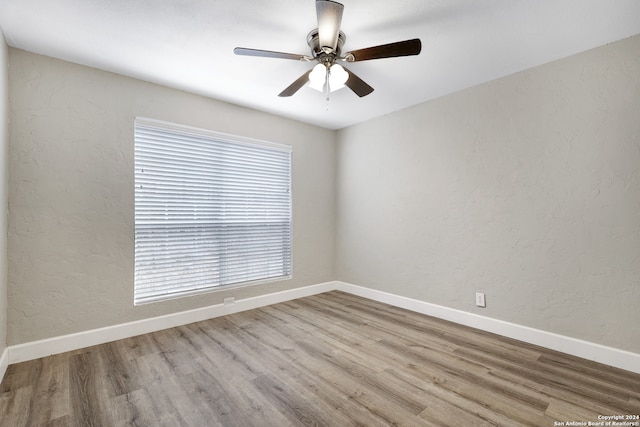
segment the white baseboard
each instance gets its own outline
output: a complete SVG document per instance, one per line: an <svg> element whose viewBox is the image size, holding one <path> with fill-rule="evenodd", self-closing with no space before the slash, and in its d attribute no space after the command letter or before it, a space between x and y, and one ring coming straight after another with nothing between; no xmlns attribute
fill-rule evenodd
<svg viewBox="0 0 640 427"><path fill-rule="evenodd" d="M640 354L630 352L549 332L442 306L381 291L337 281L337 289L348 293L391 305L472 327L568 354L638 373L640 373Z"/></svg>
<svg viewBox="0 0 640 427"><path fill-rule="evenodd" d="M300 298L330 291L337 288L336 281L319 284L238 300L231 305L220 304L122 324L56 337L10 346L8 350L8 363L16 363L105 343L204 320Z"/></svg>
<svg viewBox="0 0 640 427"><path fill-rule="evenodd" d="M3 379L9 364L9 351L6 347L0 356L0 383L1 383Z"/></svg>
<svg viewBox="0 0 640 427"><path fill-rule="evenodd" d="M334 281L235 301L234 305L221 304L83 332L10 346L0 355L0 380L4 374L8 365L126 338L269 305L335 290L341 291L373 300L479 329L547 348L634 372L640 373L640 354L634 353L491 318L381 291L338 281Z"/></svg>

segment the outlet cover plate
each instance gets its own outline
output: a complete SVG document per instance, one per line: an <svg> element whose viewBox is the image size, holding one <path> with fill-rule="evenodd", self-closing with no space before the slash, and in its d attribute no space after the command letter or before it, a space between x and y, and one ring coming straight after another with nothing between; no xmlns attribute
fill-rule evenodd
<svg viewBox="0 0 640 427"><path fill-rule="evenodd" d="M476 306L481 307L486 307L485 294L480 292L477 292L476 295Z"/></svg>

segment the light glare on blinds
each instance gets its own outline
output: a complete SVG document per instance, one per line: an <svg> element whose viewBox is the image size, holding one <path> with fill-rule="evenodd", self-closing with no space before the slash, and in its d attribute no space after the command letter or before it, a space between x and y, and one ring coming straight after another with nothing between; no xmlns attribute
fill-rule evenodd
<svg viewBox="0 0 640 427"><path fill-rule="evenodd" d="M221 286L283 279L291 277L291 152L289 146L261 143L201 130L145 119L137 118L135 122L135 258L134 303L138 304L208 291Z"/></svg>

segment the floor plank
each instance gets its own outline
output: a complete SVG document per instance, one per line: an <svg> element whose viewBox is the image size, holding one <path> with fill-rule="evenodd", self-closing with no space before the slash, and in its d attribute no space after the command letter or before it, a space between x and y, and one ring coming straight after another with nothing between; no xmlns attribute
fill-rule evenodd
<svg viewBox="0 0 640 427"><path fill-rule="evenodd" d="M13 426L384 426L393 425L414 426L553 426L557 422L596 422L598 415L640 414L640 375L351 295L335 291L10 366L0 387L0 425Z"/></svg>

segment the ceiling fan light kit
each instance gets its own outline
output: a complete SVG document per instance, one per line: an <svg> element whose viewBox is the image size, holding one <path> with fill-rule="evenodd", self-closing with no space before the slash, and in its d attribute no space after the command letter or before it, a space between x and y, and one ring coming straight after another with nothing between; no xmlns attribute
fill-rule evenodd
<svg viewBox="0 0 640 427"><path fill-rule="evenodd" d="M344 68L338 64L333 64L330 68L323 64L317 64L312 70L309 76L309 87L318 91L326 93L336 91L345 87L345 84L349 76L348 72L344 70Z"/></svg>
<svg viewBox="0 0 640 427"><path fill-rule="evenodd" d="M421 48L421 41L417 39L408 40L356 50L341 55L342 48L346 40L346 36L340 29L344 6L340 3L329 0L316 0L316 8L318 27L310 32L307 37L307 43L311 49L311 56L239 47L234 48L234 54L239 55L291 59L310 62L315 61L319 63L312 69L306 72L281 92L278 96L283 97L290 97L305 85L328 94L345 86L349 87L359 98L370 94L374 89L352 72L336 62L353 62L403 56L419 55Z"/></svg>

